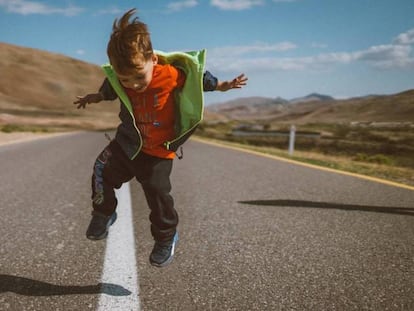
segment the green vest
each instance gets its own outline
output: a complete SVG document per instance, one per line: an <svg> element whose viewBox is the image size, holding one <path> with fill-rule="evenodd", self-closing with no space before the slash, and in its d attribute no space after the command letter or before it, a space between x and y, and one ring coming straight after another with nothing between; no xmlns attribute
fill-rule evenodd
<svg viewBox="0 0 414 311"><path fill-rule="evenodd" d="M180 145L184 143L193 132L202 120L204 107L203 86L203 78L206 55L206 49L201 51L183 52L169 52L155 51L158 57L158 64L170 64L184 72L186 76L184 87L175 93L175 103L176 107L175 124L176 135L175 138L164 143L166 149L176 151ZM133 143L136 145L131 148L131 143L124 139L118 140L126 153L132 159L136 157L142 146L142 138L140 132L136 126L131 103L129 99L110 64L105 64L102 67L108 80L124 106L128 111L131 117L129 121L121 120L124 122L134 122L133 127L129 124L128 129L134 128L137 133L129 133L136 138L133 139L141 141ZM121 134L118 127L117 137L119 134L126 135L125 130Z"/></svg>

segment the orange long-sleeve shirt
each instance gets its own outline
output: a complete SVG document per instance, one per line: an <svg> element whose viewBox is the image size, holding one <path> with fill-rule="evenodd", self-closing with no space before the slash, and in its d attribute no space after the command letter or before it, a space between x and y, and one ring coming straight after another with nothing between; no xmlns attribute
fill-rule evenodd
<svg viewBox="0 0 414 311"><path fill-rule="evenodd" d="M174 90L183 87L185 80L185 73L170 65L162 65L158 64L154 66L152 81L143 93L138 93L131 89L124 88L131 102L136 125L140 131L143 141L142 152L158 157L172 159L175 157L175 152L168 150L163 146L164 142L172 139L175 135L175 131L174 127L175 121L175 111Z"/></svg>

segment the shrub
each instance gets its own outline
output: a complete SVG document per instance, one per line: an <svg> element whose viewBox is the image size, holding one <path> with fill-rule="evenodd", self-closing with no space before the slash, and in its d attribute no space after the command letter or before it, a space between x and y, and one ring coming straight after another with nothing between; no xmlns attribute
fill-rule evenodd
<svg viewBox="0 0 414 311"><path fill-rule="evenodd" d="M25 125L11 124L6 124L1 128L1 132L5 133L22 132L44 133L50 132L50 130L48 127L36 126Z"/></svg>
<svg viewBox="0 0 414 311"><path fill-rule="evenodd" d="M14 124L7 124L2 127L1 131L5 133L20 132L24 130L21 126Z"/></svg>
<svg viewBox="0 0 414 311"><path fill-rule="evenodd" d="M387 165L391 165L393 164L393 160L389 157L385 155L382 154L368 155L364 153L357 153L353 159L353 160L361 162L365 162L372 163Z"/></svg>

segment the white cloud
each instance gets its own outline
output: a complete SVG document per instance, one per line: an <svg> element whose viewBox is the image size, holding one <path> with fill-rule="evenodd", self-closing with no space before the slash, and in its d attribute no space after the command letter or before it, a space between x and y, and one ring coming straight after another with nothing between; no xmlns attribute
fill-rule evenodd
<svg viewBox="0 0 414 311"><path fill-rule="evenodd" d="M244 72L248 74L251 72L261 72L284 71L302 71L308 68L313 61L311 57L297 58L283 58L271 57L249 58L236 58L224 57L222 58L213 58L209 59L209 66L213 72Z"/></svg>
<svg viewBox="0 0 414 311"><path fill-rule="evenodd" d="M414 58L412 55L412 47L408 46L388 44L390 45L384 45L372 46L365 50L350 52L344 52L323 54L313 57L315 63L320 65L327 64L333 65L340 64L348 64L356 62L364 62L376 68L383 69L403 69L414 68Z"/></svg>
<svg viewBox="0 0 414 311"><path fill-rule="evenodd" d="M311 44L312 49L313 48L324 49L328 47L328 45L323 43L313 42Z"/></svg>
<svg viewBox="0 0 414 311"><path fill-rule="evenodd" d="M399 35L395 38L393 42L394 44L405 45L409 45L414 44L414 29L412 29L404 33L403 33Z"/></svg>
<svg viewBox="0 0 414 311"><path fill-rule="evenodd" d="M215 48L210 50L209 53L214 56L227 55L243 55L253 53L279 52L291 50L297 48L296 44L289 42L281 42L279 43L270 44L268 43L258 43L253 45L237 46L231 46Z"/></svg>
<svg viewBox="0 0 414 311"><path fill-rule="evenodd" d="M354 55L356 60L362 60L366 61L375 62L386 60L406 58L408 57L411 49L409 46L399 45L380 45L378 46L373 46L363 51L355 52Z"/></svg>
<svg viewBox="0 0 414 311"><path fill-rule="evenodd" d="M228 10L239 11L249 9L255 6L265 5L266 0L210 0L211 5L218 8L222 10ZM181 0L179 1L172 2L167 5L168 11L179 11L185 9L194 7L199 4L199 0ZM295 2L299 0L273 0L273 2Z"/></svg>
<svg viewBox="0 0 414 311"><path fill-rule="evenodd" d="M81 49L77 49L79 50L76 50L76 54L79 55L85 55L85 50Z"/></svg>
<svg viewBox="0 0 414 311"><path fill-rule="evenodd" d="M39 2L23 0L0 0L0 6L5 8L7 12L20 14L24 15L39 14L43 15L54 14L60 14L68 16L71 16L79 14L84 10L79 7L71 6L63 8L52 7Z"/></svg>
<svg viewBox="0 0 414 311"><path fill-rule="evenodd" d="M179 11L185 9L194 7L198 5L198 1L196 0L184 0L182 1L178 1L169 3L167 6L167 8L171 11Z"/></svg>
<svg viewBox="0 0 414 311"><path fill-rule="evenodd" d="M255 6L261 5L265 4L263 0L211 0L210 2L212 6L214 6L222 10L239 10L237 11L249 9Z"/></svg>
<svg viewBox="0 0 414 311"><path fill-rule="evenodd" d="M116 7L108 7L110 8L105 8L100 10L95 14L99 15L117 15L123 13L124 11Z"/></svg>
<svg viewBox="0 0 414 311"><path fill-rule="evenodd" d="M365 63L375 68L384 70L399 69L414 69L414 62L413 47L409 44L414 44L414 30L401 34L394 40L392 44L387 44L370 47L364 50L349 52L339 52L325 53L304 57L292 57L262 56L258 55L259 53L285 51L296 48L296 45L288 42L276 44L267 44L263 43L249 46L237 46L212 49L211 58L209 62L213 67L214 71L220 72L241 71L248 73L260 71L264 72L279 71L295 71L326 70L338 65L347 65L355 63ZM255 56L252 56L251 52L255 52Z"/></svg>
<svg viewBox="0 0 414 311"><path fill-rule="evenodd" d="M408 45L382 45L378 46L374 46L364 51L354 52L355 60L360 61L365 61L371 64L375 67L382 69L403 69L414 68L414 57L411 56L412 52L412 47Z"/></svg>

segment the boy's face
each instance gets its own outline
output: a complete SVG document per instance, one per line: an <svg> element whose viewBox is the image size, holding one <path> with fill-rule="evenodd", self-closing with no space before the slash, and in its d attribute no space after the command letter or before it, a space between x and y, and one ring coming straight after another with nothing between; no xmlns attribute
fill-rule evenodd
<svg viewBox="0 0 414 311"><path fill-rule="evenodd" d="M129 72L123 73L121 74L117 73L118 78L121 84L125 87L133 90L138 93L143 92L147 89L152 80L153 72L154 65L157 64L157 56L153 53L152 59L148 61L142 62L139 64Z"/></svg>

